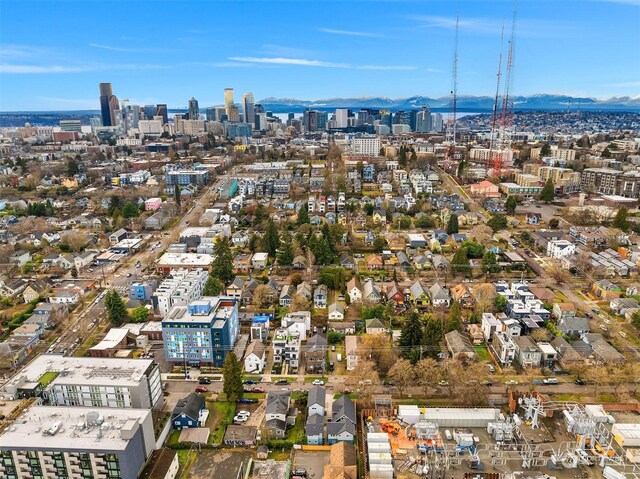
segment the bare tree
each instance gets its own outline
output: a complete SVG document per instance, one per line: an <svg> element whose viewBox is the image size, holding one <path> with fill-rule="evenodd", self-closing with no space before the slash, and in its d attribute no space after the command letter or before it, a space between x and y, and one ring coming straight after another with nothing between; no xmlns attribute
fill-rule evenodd
<svg viewBox="0 0 640 479"><path fill-rule="evenodd" d="M304 296L300 295L295 295L289 309L290 312L303 311L308 311L310 307L310 303L309 299Z"/></svg>
<svg viewBox="0 0 640 479"><path fill-rule="evenodd" d="M402 398L406 389L416 383L416 372L414 367L411 362L405 359L400 359L391 367L388 373L388 377L394 381L399 393Z"/></svg>
<svg viewBox="0 0 640 479"><path fill-rule="evenodd" d="M253 304L258 308L263 308L267 306L269 302L269 297L268 290L267 286L263 284L258 286L254 291L252 299Z"/></svg>
<svg viewBox="0 0 640 479"><path fill-rule="evenodd" d="M418 361L415 367L416 382L422 389L424 398L428 398L429 394L431 388L435 387L442 375L442 372L437 361L432 358L425 358L419 361Z"/></svg>
<svg viewBox="0 0 640 479"><path fill-rule="evenodd" d="M81 251L84 246L88 243L89 239L88 235L85 233L77 231L66 233L61 236L61 240L69 245L70 249L75 252Z"/></svg>
<svg viewBox="0 0 640 479"><path fill-rule="evenodd" d="M380 380L375 364L371 361L364 360L358 362L356 366L348 375L345 381L345 385L352 391L359 393L361 400L364 404L370 404L372 395L376 387Z"/></svg>
<svg viewBox="0 0 640 479"><path fill-rule="evenodd" d="M382 334L366 334L361 336L358 345L358 350L360 357L365 357L375 363L377 370L381 376L386 376L398 358L397 354L387 336Z"/></svg>

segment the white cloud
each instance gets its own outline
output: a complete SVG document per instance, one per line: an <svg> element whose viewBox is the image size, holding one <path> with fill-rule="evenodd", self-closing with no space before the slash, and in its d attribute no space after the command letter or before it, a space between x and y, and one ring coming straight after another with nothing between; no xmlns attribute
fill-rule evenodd
<svg viewBox="0 0 640 479"><path fill-rule="evenodd" d="M40 48L26 45L8 44L2 44L0 47L0 58L24 58L36 56L43 54L45 50Z"/></svg>
<svg viewBox="0 0 640 479"><path fill-rule="evenodd" d="M84 64L72 66L48 65L30 65L10 64L4 63L0 65L0 73L11 74L41 74L86 72L97 71L124 70L149 70L170 68L167 66L148 64Z"/></svg>
<svg viewBox="0 0 640 479"><path fill-rule="evenodd" d="M377 33L369 32L356 31L335 29L329 28L319 28L318 31L325 33L333 34L337 35L354 36L361 37L380 38L384 38L384 36Z"/></svg>
<svg viewBox="0 0 640 479"><path fill-rule="evenodd" d="M295 58L267 57L230 57L229 60L239 62L254 64L289 65L290 66L304 66L317 67L347 69L368 70L415 70L416 68L412 66L378 65L353 65L346 63L341 63Z"/></svg>
<svg viewBox="0 0 640 479"><path fill-rule="evenodd" d="M427 68L426 71L430 73L442 73L442 70L435 68Z"/></svg>
<svg viewBox="0 0 640 479"><path fill-rule="evenodd" d="M87 44L91 47L101 49L112 51L123 52L140 52L143 50L138 49L134 49L123 47L116 47L112 46L93 43L92 43Z"/></svg>

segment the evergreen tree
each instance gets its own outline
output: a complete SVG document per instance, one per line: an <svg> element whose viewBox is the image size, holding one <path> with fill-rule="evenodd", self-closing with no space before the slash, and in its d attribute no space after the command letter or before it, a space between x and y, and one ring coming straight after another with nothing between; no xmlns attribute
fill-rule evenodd
<svg viewBox="0 0 640 479"><path fill-rule="evenodd" d="M628 214L628 210L624 207L619 209L612 223L612 227L620 229L626 233L629 229L630 224L627 218Z"/></svg>
<svg viewBox="0 0 640 479"><path fill-rule="evenodd" d="M244 389L242 379L241 366L234 352L228 352L223 366L223 374L224 380L223 387L223 391L227 397L227 400L231 402L236 402L243 398Z"/></svg>
<svg viewBox="0 0 640 479"><path fill-rule="evenodd" d="M310 220L308 212L308 203L306 203L298 210L297 225L307 224L311 221Z"/></svg>
<svg viewBox="0 0 640 479"><path fill-rule="evenodd" d="M138 216L139 215L139 211L137 207L131 202L127 202L122 209L122 217L125 218L133 218Z"/></svg>
<svg viewBox="0 0 640 479"><path fill-rule="evenodd" d="M462 247L457 250L452 259L451 264L454 273L462 273L466 274L470 271L469 258L468 259L467 248Z"/></svg>
<svg viewBox="0 0 640 479"><path fill-rule="evenodd" d="M505 202L505 206L506 210L509 215L513 215L515 212L517 205L517 201L515 197L513 196L509 196Z"/></svg>
<svg viewBox="0 0 640 479"><path fill-rule="evenodd" d="M451 306L448 313L447 317L446 326L446 331L449 332L462 329L462 317L459 303L456 301L454 301Z"/></svg>
<svg viewBox="0 0 640 479"><path fill-rule="evenodd" d="M554 185L550 177L546 182L541 192L540 196L540 200L548 203L554 201L555 195L555 190Z"/></svg>
<svg viewBox="0 0 640 479"><path fill-rule="evenodd" d="M120 295L114 290L109 290L105 296L105 307L106 307L109 319L112 325L119 326L125 322L127 318L127 313L125 304Z"/></svg>
<svg viewBox="0 0 640 479"><path fill-rule="evenodd" d="M507 218L503 215L496 214L492 216L492 218L487 221L487 225L495 232L506 229L508 223Z"/></svg>
<svg viewBox="0 0 640 479"><path fill-rule="evenodd" d="M269 219L264 237L263 238L263 248L270 256L275 257L276 253L280 244L280 239L277 227L273 219Z"/></svg>
<svg viewBox="0 0 640 479"><path fill-rule="evenodd" d="M446 230L447 234L452 235L450 234L455 234L459 232L459 227L457 215L453 214L451 214L447 223Z"/></svg>
<svg viewBox="0 0 640 479"><path fill-rule="evenodd" d="M114 216L114 214L116 210L121 211L123 205L121 197L115 195L110 197L110 201L108 209L108 212L109 216Z"/></svg>
<svg viewBox="0 0 640 479"><path fill-rule="evenodd" d="M282 266L291 266L293 262L294 256L294 252L293 239L290 233L285 230L282 234L280 240L281 240L281 244L277 254L278 263Z"/></svg>
<svg viewBox="0 0 640 479"><path fill-rule="evenodd" d="M487 250L482 258L482 263L483 269L487 272L496 272L500 269L497 260L496 255L493 251Z"/></svg>
<svg viewBox="0 0 640 479"><path fill-rule="evenodd" d="M68 176L72 176L76 175L79 171L79 167L78 163L75 159L71 158L70 157L67 163L67 172Z"/></svg>
<svg viewBox="0 0 640 479"><path fill-rule="evenodd" d="M211 274L210 274L205 284L203 291L203 296L216 296L222 293L224 289L224 283L220 280Z"/></svg>
<svg viewBox="0 0 640 479"><path fill-rule="evenodd" d="M175 203L178 209L179 212L181 208L181 193L179 185L174 185L174 197Z"/></svg>
<svg viewBox="0 0 640 479"><path fill-rule="evenodd" d="M401 329L401 334L399 344L405 351L418 345L422 344L424 334L422 321L418 312L414 309L409 312Z"/></svg>
<svg viewBox="0 0 640 479"><path fill-rule="evenodd" d="M427 348L427 355L433 357L437 357L437 352L439 351L441 342L443 337L443 330L442 323L439 318L429 316L426 321L424 328L424 344Z"/></svg>
<svg viewBox="0 0 640 479"><path fill-rule="evenodd" d="M267 214L265 210L264 205L260 204L259 204L256 209L254 214L253 225L255 226L261 224L267 216Z"/></svg>
<svg viewBox="0 0 640 479"><path fill-rule="evenodd" d="M214 249L215 257L211 265L211 274L220 281L225 284L232 280L234 276L233 273L233 258L230 247L229 240L225 237L221 237L217 242Z"/></svg>
<svg viewBox="0 0 640 479"><path fill-rule="evenodd" d="M548 157L551 153L551 147L549 143L544 143L542 147L541 146L540 156L541 158Z"/></svg>

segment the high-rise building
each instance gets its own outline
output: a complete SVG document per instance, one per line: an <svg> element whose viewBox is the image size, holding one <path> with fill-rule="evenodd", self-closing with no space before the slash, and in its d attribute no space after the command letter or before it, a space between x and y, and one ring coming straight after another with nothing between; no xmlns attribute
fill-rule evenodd
<svg viewBox="0 0 640 479"><path fill-rule="evenodd" d="M409 113L409 124L412 131L416 131L417 120L417 116L420 111L418 110L411 110Z"/></svg>
<svg viewBox="0 0 640 479"><path fill-rule="evenodd" d="M442 132L444 126L443 121L443 117L441 113L436 113L433 120L433 131L438 132Z"/></svg>
<svg viewBox="0 0 640 479"><path fill-rule="evenodd" d="M226 109L227 113L227 121L234 122L238 122L239 120L239 110L237 105L236 104L232 104Z"/></svg>
<svg viewBox="0 0 640 479"><path fill-rule="evenodd" d="M234 93L233 88L225 88L224 91L224 104L227 116L229 117L229 110L234 104Z"/></svg>
<svg viewBox="0 0 640 479"><path fill-rule="evenodd" d="M254 105L255 103L253 94L250 92L246 92L243 96L242 102L244 118L244 122L253 125L255 124L255 109Z"/></svg>
<svg viewBox="0 0 640 479"><path fill-rule="evenodd" d="M317 114L317 131L324 131L327 129L328 117L328 112L318 111Z"/></svg>
<svg viewBox="0 0 640 479"><path fill-rule="evenodd" d="M99 83L100 100L101 114L103 126L115 126L115 111L119 109L119 103L117 97L112 92L112 87L111 83Z"/></svg>
<svg viewBox="0 0 640 479"><path fill-rule="evenodd" d="M168 122L168 109L166 104L158 104L156 114L153 116L161 116L162 118L163 125L167 124Z"/></svg>
<svg viewBox="0 0 640 479"><path fill-rule="evenodd" d="M198 120L199 118L199 108L198 101L193 97L189 100L188 105L188 119L191 120Z"/></svg>
<svg viewBox="0 0 640 479"><path fill-rule="evenodd" d="M66 132L81 132L81 121L79 120L62 120L58 123L60 124L61 131Z"/></svg>
<svg viewBox="0 0 640 479"><path fill-rule="evenodd" d="M393 117L393 124L401 124L410 125L410 113L402 110L398 110Z"/></svg>
<svg viewBox="0 0 640 479"><path fill-rule="evenodd" d="M98 117L94 117L90 118L90 123L92 131L94 132L99 128L103 126L101 117L97 116Z"/></svg>
<svg viewBox="0 0 640 479"><path fill-rule="evenodd" d="M432 131L432 117L428 106L423 106L421 111L418 112L416 118L416 123L415 132L428 132Z"/></svg>
<svg viewBox="0 0 640 479"><path fill-rule="evenodd" d="M347 109L336 109L335 115L336 127L337 128L345 128L348 126L349 110Z"/></svg>
<svg viewBox="0 0 640 479"><path fill-rule="evenodd" d="M157 109L156 105L146 105L143 107L144 113L144 119L147 120L153 120L153 118L157 113Z"/></svg>

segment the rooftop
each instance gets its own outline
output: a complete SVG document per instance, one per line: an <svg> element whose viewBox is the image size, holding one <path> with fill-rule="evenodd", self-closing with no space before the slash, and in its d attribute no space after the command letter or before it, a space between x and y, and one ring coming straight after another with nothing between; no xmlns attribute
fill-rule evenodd
<svg viewBox="0 0 640 479"><path fill-rule="evenodd" d="M165 253L158 261L159 266L169 265L198 266L209 266L213 260L213 256L208 254L188 253Z"/></svg>
<svg viewBox="0 0 640 479"><path fill-rule="evenodd" d="M129 438L138 426L151 415L151 411L139 409L128 409L68 407L35 406L25 410L12 424L0 434L0 449L20 450L25 449L36 449L82 451L123 451L129 445Z"/></svg>

